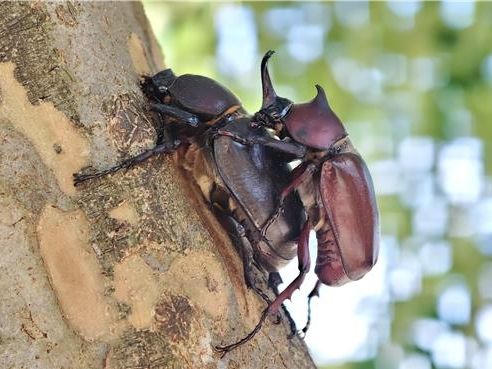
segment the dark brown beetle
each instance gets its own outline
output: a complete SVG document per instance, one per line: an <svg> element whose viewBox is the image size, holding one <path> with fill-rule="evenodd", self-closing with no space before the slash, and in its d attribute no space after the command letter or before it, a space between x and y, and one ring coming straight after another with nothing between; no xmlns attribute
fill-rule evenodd
<svg viewBox="0 0 492 369"><path fill-rule="evenodd" d="M176 76L168 69L144 80L142 87L145 93L153 102L152 107L163 119L156 146L109 169L90 174L74 173L74 184L78 185L87 180L97 178L137 164L157 154L177 152L177 162L194 180L219 221L229 233L243 260L246 284L270 304L270 299L256 284L252 272L253 264L270 274L269 282L275 292L281 280L277 271L296 256L298 239L301 232L301 227L306 218L303 206L297 194L286 196L284 210L263 236L260 231L262 226L276 209L278 198L290 179L289 161L305 153L305 147L295 143L284 143L277 140L263 127L251 128L251 118L242 107L238 99L228 90L213 80L203 76L191 75ZM240 137L247 142L255 141L259 144L243 145L226 136ZM218 129L227 134L221 135L216 134ZM295 332L295 327L291 321L291 329ZM280 143L283 151L277 152Z"/></svg>
<svg viewBox="0 0 492 369"><path fill-rule="evenodd" d="M243 339L231 345L218 348L224 352L229 351L252 338L257 332L268 314L275 314L284 301L291 298L293 292L300 287L310 267L308 236L311 229L315 230L318 244L318 250L315 271L319 279L309 297L317 296L320 284L337 286L362 278L376 263L379 245L379 216L371 176L364 161L351 144L343 125L329 106L323 89L317 85L317 95L311 102L300 104L294 104L286 98L278 97L274 90L268 71L267 63L273 52L269 51L264 57L262 63L263 104L261 110L253 118L253 126L264 126L275 130L279 138L290 139L307 147L307 154L300 158L303 162L293 170L290 184L282 190L277 209L262 228L263 235L282 213L285 198L297 189L308 215L308 219L303 227L298 248L299 275L267 308L256 328ZM253 141L246 142L240 137L231 137L237 141L250 144L257 143ZM308 322L303 332L307 331L311 319L308 315ZM220 135L229 133L219 131Z"/></svg>
<svg viewBox="0 0 492 369"><path fill-rule="evenodd" d="M149 78L145 78L143 84L143 88L147 96L156 101L152 108L169 118L173 118L180 122L196 127L202 125L210 126L222 120L234 118L237 114L246 115L237 97L229 90L212 79L204 76L188 74L182 75L178 77L173 73L171 69L166 69Z"/></svg>

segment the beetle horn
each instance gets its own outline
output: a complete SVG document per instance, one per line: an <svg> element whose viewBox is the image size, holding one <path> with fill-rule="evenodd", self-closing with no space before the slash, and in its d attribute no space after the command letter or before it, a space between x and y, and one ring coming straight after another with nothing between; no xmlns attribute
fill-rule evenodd
<svg viewBox="0 0 492 369"><path fill-rule="evenodd" d="M327 111L331 111L324 89L319 85L317 83L315 86L317 90L317 94L314 99L310 102L310 104L315 105L321 109Z"/></svg>
<svg viewBox="0 0 492 369"><path fill-rule="evenodd" d="M274 103L277 97L277 95L275 91L269 74L268 67L268 61L275 51L269 50L264 56L261 63L261 74L263 94L263 99L262 108L266 108Z"/></svg>

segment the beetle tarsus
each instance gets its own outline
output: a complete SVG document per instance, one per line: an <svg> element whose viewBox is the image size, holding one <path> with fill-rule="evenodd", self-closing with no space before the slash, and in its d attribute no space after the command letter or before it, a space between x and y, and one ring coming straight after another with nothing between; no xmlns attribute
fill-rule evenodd
<svg viewBox="0 0 492 369"><path fill-rule="evenodd" d="M281 199L280 203L275 212L264 224L261 228L261 232L260 232L262 237L266 238L266 234L269 228L278 218L282 212L283 208L283 202Z"/></svg>
<svg viewBox="0 0 492 369"><path fill-rule="evenodd" d="M172 144L166 143L160 144L134 157L130 158L111 168L94 173L85 174L77 173L73 174L74 185L77 186L86 181L102 177L116 172L123 169L128 169L150 158L150 157L164 153L170 153L176 150L176 148L182 143L178 140L175 140Z"/></svg>
<svg viewBox="0 0 492 369"><path fill-rule="evenodd" d="M214 138L218 136L225 136L230 138L234 141L244 145L249 146L253 145L255 142L250 139L245 138L225 129L219 129L214 132L213 137Z"/></svg>
<svg viewBox="0 0 492 369"><path fill-rule="evenodd" d="M311 306L312 298L315 297L319 297L319 290L321 285L321 281L319 280L318 280L315 285L315 286L308 296L308 311L307 320L306 324L302 330L298 332L299 336L302 338L304 338L310 326L311 322Z"/></svg>
<svg viewBox="0 0 492 369"><path fill-rule="evenodd" d="M243 338L233 344L225 346L216 346L215 349L222 353L222 357L228 352L251 340L258 332L261 328L268 314L277 314L284 301L291 298L293 292L301 286L310 268L309 237L310 228L309 221L306 221L301 232L298 245L297 254L299 263L298 267L299 273L295 280L290 283L263 312L259 322L251 332Z"/></svg>
<svg viewBox="0 0 492 369"><path fill-rule="evenodd" d="M229 352L242 345L252 339L259 331L261 329L264 322L269 312L269 308L266 308L263 312L261 317L259 321L255 327L250 333L240 340L232 344L225 346L215 346L214 348L217 352L221 353L221 358L222 358Z"/></svg>

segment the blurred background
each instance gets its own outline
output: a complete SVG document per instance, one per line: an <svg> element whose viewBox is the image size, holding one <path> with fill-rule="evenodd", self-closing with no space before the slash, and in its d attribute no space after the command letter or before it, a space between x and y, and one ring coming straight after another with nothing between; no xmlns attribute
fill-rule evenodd
<svg viewBox="0 0 492 369"><path fill-rule="evenodd" d="M324 87L333 108L345 124L353 142L366 160L373 175L381 213L382 239L379 261L375 268L360 281L338 288L323 287L320 298L313 301L313 324L305 339L319 368L376 369L492 368L492 121L492 2L365 2L311 2L169 3L144 2L148 16L165 54L166 64L179 74L186 73L203 74L219 80L237 94L251 113L259 109L261 97L259 67L262 55L270 48L277 51L270 64L275 86L280 95L300 103L314 97L316 82ZM288 305L300 328L306 322L306 297L316 280L312 275ZM282 274L287 281L295 278L297 266L295 262Z"/></svg>

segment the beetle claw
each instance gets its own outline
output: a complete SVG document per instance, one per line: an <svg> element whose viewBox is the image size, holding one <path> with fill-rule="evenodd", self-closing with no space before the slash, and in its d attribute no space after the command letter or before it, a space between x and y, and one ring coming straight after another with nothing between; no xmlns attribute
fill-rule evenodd
<svg viewBox="0 0 492 369"><path fill-rule="evenodd" d="M259 321L253 330L247 335L245 337L234 343L226 346L213 346L214 351L221 353L221 358L223 358L228 352L233 350L238 347L252 339L258 332L261 328L269 312L269 308L266 308L263 312L261 317Z"/></svg>
<svg viewBox="0 0 492 369"><path fill-rule="evenodd" d="M262 227L261 230L261 236L266 239L266 234L269 228L276 220L279 217L283 210L282 201L281 202L275 213L268 219Z"/></svg>
<svg viewBox="0 0 492 369"><path fill-rule="evenodd" d="M85 181L89 179L91 179L92 175L88 174L74 173L73 176L73 182L75 187L79 186L80 185Z"/></svg>
<svg viewBox="0 0 492 369"><path fill-rule="evenodd" d="M272 242L272 241L265 236L266 235L261 234L261 240L266 243L269 244Z"/></svg>
<svg viewBox="0 0 492 369"><path fill-rule="evenodd" d="M282 317L280 313L277 313L276 318L273 323L276 325L280 324L282 320Z"/></svg>

